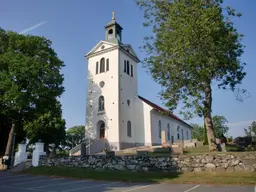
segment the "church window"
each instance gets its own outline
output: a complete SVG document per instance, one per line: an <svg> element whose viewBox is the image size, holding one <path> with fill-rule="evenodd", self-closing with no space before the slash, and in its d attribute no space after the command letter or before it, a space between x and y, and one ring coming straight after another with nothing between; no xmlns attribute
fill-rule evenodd
<svg viewBox="0 0 256 192"><path fill-rule="evenodd" d="M168 123L167 125L167 137L169 141L170 139L170 127Z"/></svg>
<svg viewBox="0 0 256 192"><path fill-rule="evenodd" d="M189 135L188 131L186 131L187 139L188 141L189 139Z"/></svg>
<svg viewBox="0 0 256 192"><path fill-rule="evenodd" d="M161 121L159 119L158 124L158 128L159 134L159 138L161 138Z"/></svg>
<svg viewBox="0 0 256 192"><path fill-rule="evenodd" d="M126 60L124 60L124 71L126 74Z"/></svg>
<svg viewBox="0 0 256 192"><path fill-rule="evenodd" d="M127 135L128 137L132 137L131 123L131 121L127 121Z"/></svg>
<svg viewBox="0 0 256 192"><path fill-rule="evenodd" d="M129 76L130 72L130 67L129 60L127 60L127 73Z"/></svg>
<svg viewBox="0 0 256 192"><path fill-rule="evenodd" d="M127 105L130 106L130 100L128 98L127 103Z"/></svg>
<svg viewBox="0 0 256 192"><path fill-rule="evenodd" d="M107 59L106 62L106 71L109 71L109 59Z"/></svg>
<svg viewBox="0 0 256 192"><path fill-rule="evenodd" d="M133 77L133 65L131 65L131 77Z"/></svg>
<svg viewBox="0 0 256 192"><path fill-rule="evenodd" d="M98 68L99 62L96 62L96 74L98 74Z"/></svg>
<svg viewBox="0 0 256 192"><path fill-rule="evenodd" d="M99 106L98 110L101 111L105 110L104 109L104 96L100 96L99 99Z"/></svg>
<svg viewBox="0 0 256 192"><path fill-rule="evenodd" d="M177 129L177 138L179 141L180 137L180 126L178 126Z"/></svg>
<svg viewBox="0 0 256 192"><path fill-rule="evenodd" d="M100 73L105 72L105 58L102 58L100 61Z"/></svg>

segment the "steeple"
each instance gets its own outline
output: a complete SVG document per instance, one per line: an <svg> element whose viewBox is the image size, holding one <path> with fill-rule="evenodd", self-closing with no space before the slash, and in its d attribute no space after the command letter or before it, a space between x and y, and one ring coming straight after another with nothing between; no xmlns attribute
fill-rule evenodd
<svg viewBox="0 0 256 192"><path fill-rule="evenodd" d="M116 12L112 12L112 21L108 23L105 27L106 31L106 41L107 41L118 44L122 44L122 30L123 28L116 22L115 13Z"/></svg>

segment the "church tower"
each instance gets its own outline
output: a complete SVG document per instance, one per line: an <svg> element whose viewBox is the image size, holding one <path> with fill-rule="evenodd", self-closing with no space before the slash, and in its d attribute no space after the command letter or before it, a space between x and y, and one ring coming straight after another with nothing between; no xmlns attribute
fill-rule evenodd
<svg viewBox="0 0 256 192"><path fill-rule="evenodd" d="M112 14L112 20L105 27L105 40L100 41L86 56L88 60L87 91L86 114L86 135L91 137L94 139L104 141L104 146L109 148L112 150L119 150L129 145L129 143L135 143L135 127L136 123L135 106L135 101L138 96L137 73L137 64L139 60L130 44L124 44L122 38L122 32L123 28L116 22L114 11ZM97 147L96 144L92 148L92 152L99 152L103 150L101 145L99 143Z"/></svg>

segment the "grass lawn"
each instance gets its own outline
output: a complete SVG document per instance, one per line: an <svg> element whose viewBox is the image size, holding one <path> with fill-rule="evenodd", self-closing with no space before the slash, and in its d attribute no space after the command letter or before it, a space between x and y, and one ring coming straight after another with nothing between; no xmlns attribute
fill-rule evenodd
<svg viewBox="0 0 256 192"><path fill-rule="evenodd" d="M119 171L98 171L90 170L83 168L59 167L37 167L25 170L21 172L30 174L41 175L57 176L73 178L82 179L108 180L113 181L141 182L172 183L210 184L214 184L229 185L229 184L236 185L255 185L256 181L256 173L242 172L213 172L191 173L181 173L183 174L175 173L151 172L141 172Z"/></svg>
<svg viewBox="0 0 256 192"><path fill-rule="evenodd" d="M207 145L203 145L205 146L202 146L194 148L185 148L183 149L184 155L194 155L209 154L223 154L223 152L218 152L220 151L214 152L209 152L209 146ZM239 150L237 146L228 144L226 147L227 151L227 153L239 155L243 155L245 153L250 151L239 151ZM119 151L121 152L116 152L115 156L129 156L131 155L135 156L136 154L136 152L135 151L127 152ZM151 156L170 156L170 153L166 152L149 152L148 155Z"/></svg>

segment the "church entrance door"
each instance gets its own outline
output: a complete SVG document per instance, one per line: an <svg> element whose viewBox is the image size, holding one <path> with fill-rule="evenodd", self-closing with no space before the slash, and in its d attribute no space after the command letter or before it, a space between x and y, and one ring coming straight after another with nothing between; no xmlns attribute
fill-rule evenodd
<svg viewBox="0 0 256 192"><path fill-rule="evenodd" d="M105 125L104 121L100 120L98 123L99 137L100 138L105 138Z"/></svg>

